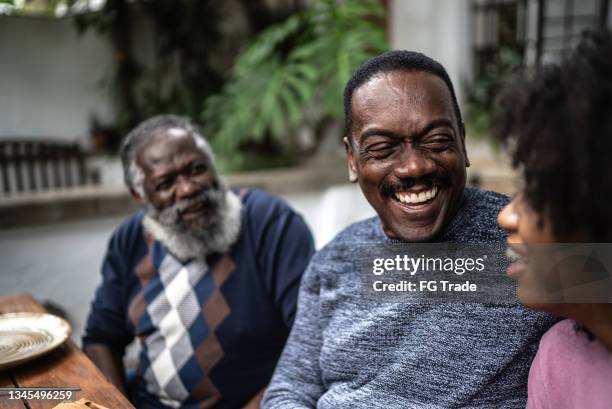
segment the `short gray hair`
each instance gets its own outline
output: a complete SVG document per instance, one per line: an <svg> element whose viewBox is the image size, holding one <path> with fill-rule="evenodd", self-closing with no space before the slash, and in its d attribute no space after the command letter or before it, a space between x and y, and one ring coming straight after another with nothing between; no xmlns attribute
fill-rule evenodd
<svg viewBox="0 0 612 409"><path fill-rule="evenodd" d="M127 187L133 190L141 196L146 197L143 187L144 175L143 170L136 164L136 157L139 149L145 144L154 138L172 129L178 128L186 131L193 138L196 145L209 159L214 170L214 155L211 147L207 140L205 139L197 125L193 124L188 118L174 115L158 115L145 120L128 133L121 144L120 155L123 169L124 181Z"/></svg>

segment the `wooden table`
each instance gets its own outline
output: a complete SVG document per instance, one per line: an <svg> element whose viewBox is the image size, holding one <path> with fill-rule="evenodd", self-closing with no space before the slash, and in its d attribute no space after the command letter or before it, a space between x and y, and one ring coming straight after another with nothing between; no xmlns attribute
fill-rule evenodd
<svg viewBox="0 0 612 409"><path fill-rule="evenodd" d="M39 387L54 387L58 388L79 387L79 391L73 392L72 400L77 400L85 398L112 409L134 408L129 402L105 377L98 369L72 341L68 340L65 344L49 353L30 362L4 371L0 371L0 387L34 388ZM17 312L45 312L44 308L29 295L22 294L17 296L0 297L0 313ZM5 409L46 409L55 407L61 401L39 400L30 400L26 401L10 400L3 395L0 399L0 408Z"/></svg>

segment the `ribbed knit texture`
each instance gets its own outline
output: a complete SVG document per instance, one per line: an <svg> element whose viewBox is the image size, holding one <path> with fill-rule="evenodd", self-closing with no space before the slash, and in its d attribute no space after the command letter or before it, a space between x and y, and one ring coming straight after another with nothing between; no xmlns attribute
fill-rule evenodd
<svg viewBox="0 0 612 409"><path fill-rule="evenodd" d="M433 305L389 303L368 303L361 298L361 278L354 264L359 248L389 242L377 217L353 224L314 256L303 278L300 290L297 318L263 402L263 408L423 408L525 408L527 375L541 335L554 323L554 319L544 314L530 311L519 305L489 305L474 303L449 303ZM454 242L489 243L505 240L505 233L496 225L496 216L509 199L496 193L466 188L462 207L440 236L439 241Z"/></svg>

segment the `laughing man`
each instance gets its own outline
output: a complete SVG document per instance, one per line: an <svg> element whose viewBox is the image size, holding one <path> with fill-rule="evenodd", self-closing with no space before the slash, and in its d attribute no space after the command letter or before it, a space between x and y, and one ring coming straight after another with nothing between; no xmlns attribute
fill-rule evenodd
<svg viewBox="0 0 612 409"><path fill-rule="evenodd" d="M263 402L263 408L478 408L524 408L526 401L527 374L540 336L553 322L543 314L529 312L518 304L490 305L479 303L406 304L365 302L359 287L361 278L353 262L359 255L356 249L390 243L421 242L490 243L504 241L504 234L496 225L496 215L509 200L503 195L466 187L466 168L469 164L465 146L465 133L460 111L451 81L442 65L422 54L404 51L393 51L372 59L357 70L345 88L345 114L348 133L345 139L350 182L356 182L379 216L352 225L314 256L303 278L295 323Z"/></svg>

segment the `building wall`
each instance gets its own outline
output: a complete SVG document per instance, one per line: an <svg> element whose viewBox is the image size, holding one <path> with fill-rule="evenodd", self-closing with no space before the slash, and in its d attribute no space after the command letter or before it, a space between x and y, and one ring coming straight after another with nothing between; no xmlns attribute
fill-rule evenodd
<svg viewBox="0 0 612 409"><path fill-rule="evenodd" d="M0 138L29 137L40 137L76 141L85 146L91 145L89 134L91 117L95 115L105 124L113 123L116 116L116 103L111 86L115 67L113 50L107 34L100 34L93 28L80 36L71 18L49 18L0 15ZM220 6L221 21L219 29L223 39L216 44L211 44L212 56L209 62L214 68L222 72L228 69L238 51L249 38L250 28L245 9L238 0L224 0ZM157 38L152 20L141 10L134 7L132 17L132 51L136 60L142 69L151 71L158 68L155 49ZM163 94L178 74L178 67L176 63L165 69L164 76L156 85Z"/></svg>
<svg viewBox="0 0 612 409"><path fill-rule="evenodd" d="M601 0L582 0L571 3L571 7L567 7L569 3L562 0L548 0L543 10L544 26L542 30L542 54L540 58L540 64L559 62L563 55L563 51L573 48L580 39L580 34L585 30L594 28L600 19ZM537 37L538 0L528 0L528 7L527 38L532 46L527 48L526 59L528 65L536 64L536 54L535 45ZM607 27L612 27L612 8L608 8Z"/></svg>
<svg viewBox="0 0 612 409"><path fill-rule="evenodd" d="M112 74L112 50L108 41L92 30L81 36L77 34L73 22L69 19L34 18L9 16L0 16L0 121L0 138L13 137L50 137L70 141L77 141L83 145L89 145L88 131L90 115L96 115L105 120L109 120L114 116L111 91L104 84Z"/></svg>
<svg viewBox="0 0 612 409"><path fill-rule="evenodd" d="M471 70L471 53L470 44L471 34L469 6L469 0L391 0L389 5L390 15L389 28L392 47L396 49L407 49L421 52L439 61L447 70L456 89L460 103L463 96L463 85L470 76Z"/></svg>

